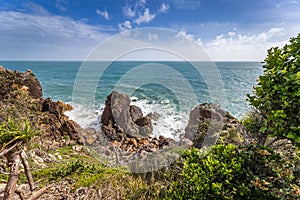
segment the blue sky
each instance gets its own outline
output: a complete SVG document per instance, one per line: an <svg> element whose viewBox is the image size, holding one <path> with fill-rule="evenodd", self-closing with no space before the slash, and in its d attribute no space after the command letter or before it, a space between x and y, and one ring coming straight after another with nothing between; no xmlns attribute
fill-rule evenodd
<svg viewBox="0 0 300 200"><path fill-rule="evenodd" d="M93 48L106 39L125 30L148 27L161 27L174 30L201 45L213 60L251 60L262 61L266 54L266 50L272 46L280 46L287 42L289 38L300 33L300 2L296 0L164 0L160 1L156 0L84 0L33 0L29 1L7 0L0 0L0 22L1 26L0 35L0 60L83 60Z"/></svg>

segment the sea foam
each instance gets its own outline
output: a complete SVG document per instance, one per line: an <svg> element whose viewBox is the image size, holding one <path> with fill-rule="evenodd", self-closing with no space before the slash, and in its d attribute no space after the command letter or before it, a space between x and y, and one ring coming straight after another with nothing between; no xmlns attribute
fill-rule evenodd
<svg viewBox="0 0 300 200"><path fill-rule="evenodd" d="M144 99L139 99L136 97L131 97L131 105L135 105L141 108L144 116L151 113L157 113L159 116L157 120L152 120L153 130L151 137L157 137L160 135L177 140L179 140L180 136L184 134L184 130L187 124L189 114L180 112L176 109L176 105L174 105L167 100L157 101L151 101ZM74 104L70 103L74 109L65 113L69 118L77 123L83 128L92 128L98 130L101 128L101 116L105 106L103 103L97 106L86 105Z"/></svg>

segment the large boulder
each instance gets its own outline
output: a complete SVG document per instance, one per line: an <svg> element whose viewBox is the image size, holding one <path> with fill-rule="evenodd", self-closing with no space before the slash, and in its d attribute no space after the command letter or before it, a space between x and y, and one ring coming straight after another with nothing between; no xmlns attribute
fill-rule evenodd
<svg viewBox="0 0 300 200"><path fill-rule="evenodd" d="M194 146L200 148L204 146L209 146L214 144L220 141L219 138L222 138L222 141L226 143L232 143L236 144L247 143L252 142L241 123L227 112L226 112L219 107L213 104L200 104L193 109L190 113L188 124L185 130L184 140L188 139L192 141Z"/></svg>
<svg viewBox="0 0 300 200"><path fill-rule="evenodd" d="M131 137L139 137L149 135L153 130L151 120L151 118L147 116L143 117L143 114L140 108L136 106L130 106L130 99L128 95L118 93L117 91L113 91L107 98L105 104L105 108L103 112L101 117L102 129L107 136L113 139L119 139L123 137L119 135L127 135Z"/></svg>

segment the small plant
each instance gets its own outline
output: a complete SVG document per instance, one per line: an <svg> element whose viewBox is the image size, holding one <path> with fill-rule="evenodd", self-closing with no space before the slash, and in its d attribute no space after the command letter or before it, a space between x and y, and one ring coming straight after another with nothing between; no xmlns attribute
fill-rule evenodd
<svg viewBox="0 0 300 200"><path fill-rule="evenodd" d="M2 146L4 147L7 143L11 143L15 141L17 141L28 142L35 134L35 132L31 130L31 128L28 121L26 121L23 123L18 124L13 121L10 118L7 123L2 123L2 125L0 125L0 144L4 145Z"/></svg>
<svg viewBox="0 0 300 200"><path fill-rule="evenodd" d="M96 169L94 165L92 165L90 166L83 162L83 161L78 160L70 163L68 163L55 171L52 173L52 177L55 179L59 178L63 178L71 175L74 173L80 173L84 171L92 172L93 171Z"/></svg>

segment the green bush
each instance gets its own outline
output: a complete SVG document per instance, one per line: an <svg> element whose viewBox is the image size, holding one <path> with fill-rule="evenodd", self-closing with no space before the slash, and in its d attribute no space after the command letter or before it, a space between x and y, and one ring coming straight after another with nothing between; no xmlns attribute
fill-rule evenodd
<svg viewBox="0 0 300 200"><path fill-rule="evenodd" d="M279 139L290 139L296 146L300 147L300 33L296 38L292 38L288 44L281 48L276 47L269 50L268 55L263 66L264 70L264 74L258 78L258 85L254 89L254 95L248 95L249 101L258 111L262 120L257 125L257 120L248 119L247 125L253 128L253 126L258 127L258 132L266 137L269 135L276 137Z"/></svg>
<svg viewBox="0 0 300 200"><path fill-rule="evenodd" d="M201 153L199 149L193 148L185 153L181 175L176 178L168 192L167 199L292 199L300 196L299 189L299 178L294 176L293 171L289 169L291 166L283 160L276 154L270 150L260 147L251 146L247 147L238 147L231 144L226 146L222 144L214 146L209 154L205 156Z"/></svg>
<svg viewBox="0 0 300 200"><path fill-rule="evenodd" d="M25 122L21 124L16 123L13 121L9 119L8 122L0 124L0 146L4 146L9 143L11 143L15 141L19 141L28 142L36 133L33 131L32 131L28 121Z"/></svg>

